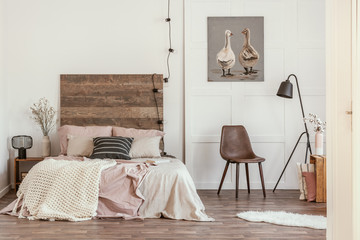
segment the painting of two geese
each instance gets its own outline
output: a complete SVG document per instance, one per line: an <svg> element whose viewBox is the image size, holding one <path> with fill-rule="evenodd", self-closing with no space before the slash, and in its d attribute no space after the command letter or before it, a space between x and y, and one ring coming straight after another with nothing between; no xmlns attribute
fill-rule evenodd
<svg viewBox="0 0 360 240"><path fill-rule="evenodd" d="M208 81L215 81L219 82L224 81L235 81L258 82L264 81L264 17L208 17Z"/></svg>

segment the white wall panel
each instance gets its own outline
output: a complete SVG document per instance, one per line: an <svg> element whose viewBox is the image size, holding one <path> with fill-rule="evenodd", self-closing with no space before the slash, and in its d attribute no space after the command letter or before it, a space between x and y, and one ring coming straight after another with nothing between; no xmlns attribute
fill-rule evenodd
<svg viewBox="0 0 360 240"><path fill-rule="evenodd" d="M192 144L195 146L192 156L197 161L194 161L194 170L198 173L194 177L194 181L199 185L204 184L203 187L213 188L217 188L219 185L225 165L226 161L221 158L219 154L219 143L206 143L201 142ZM231 171L229 171L224 182L225 185L232 186L232 175ZM211 184L211 186L207 186L207 184Z"/></svg>
<svg viewBox="0 0 360 240"><path fill-rule="evenodd" d="M249 134L256 136L284 136L284 107L283 103L279 97L275 96L246 96L244 103L244 124L246 127Z"/></svg>
<svg viewBox="0 0 360 240"><path fill-rule="evenodd" d="M219 135L220 133L221 126L228 124L231 124L231 96L208 96L205 95L201 96L193 96L193 103L191 115L192 121L192 136L208 136Z"/></svg>
<svg viewBox="0 0 360 240"><path fill-rule="evenodd" d="M196 42L207 43L207 16L222 16L227 15L230 10L230 1L224 1L196 1L190 2L189 10L191 15L191 22L194 23L190 26L191 30L191 36L192 42ZM206 46L203 47L206 48Z"/></svg>
<svg viewBox="0 0 360 240"><path fill-rule="evenodd" d="M286 11L284 5L284 1L280 0L270 0L272 1L264 0L249 0L244 2L244 16L264 16L264 31L265 39L266 43L278 43L284 41L284 24L285 20L284 13Z"/></svg>
<svg viewBox="0 0 360 240"><path fill-rule="evenodd" d="M8 125L9 121L8 114L8 107L7 94L8 96L7 87L7 82L4 77L4 64L5 62L3 58L4 45L3 40L3 19L1 16L0 20L0 80L0 138L0 198L8 192L9 188L9 167L10 163L8 147ZM4 2L0 1L0 15L2 16L5 13Z"/></svg>
<svg viewBox="0 0 360 240"><path fill-rule="evenodd" d="M321 49L298 49L298 73L297 75L301 89L324 89L325 85L325 48Z"/></svg>
<svg viewBox="0 0 360 240"><path fill-rule="evenodd" d="M247 128L252 142L254 151L260 156L264 156L267 160L263 164L266 188L273 188L300 134L304 131L304 127L300 108L295 79L290 79L294 85L294 99L281 99L275 95L282 80L283 82L290 73L298 75L306 116L309 112L316 113L325 121L325 68L324 35L325 29L324 0L201 0L185 0L185 118L186 164L193 177L198 188L217 188L226 162L220 158L219 147L221 126L225 124L242 124ZM264 16L265 72L265 82L253 83L244 82L222 83L207 83L207 57L206 16ZM278 188L298 188L296 168L296 162L304 162L306 137L304 137L300 144L283 177ZM253 188L261 188L257 165L250 166L251 184ZM223 188L234 188L235 166L230 169ZM241 166L240 183L241 188L246 188L244 166ZM314 134L310 132L312 145L314 140Z"/></svg>
<svg viewBox="0 0 360 240"><path fill-rule="evenodd" d="M324 28L325 22L323 21L319 21L319 19L325 19L325 1L321 0L298 0L298 29L299 41L311 43L318 42L323 44L325 41L325 26Z"/></svg>

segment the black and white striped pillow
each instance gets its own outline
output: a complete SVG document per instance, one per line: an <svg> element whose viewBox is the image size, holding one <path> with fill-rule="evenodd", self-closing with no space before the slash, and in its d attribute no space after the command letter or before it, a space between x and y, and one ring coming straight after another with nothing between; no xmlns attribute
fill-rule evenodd
<svg viewBox="0 0 360 240"><path fill-rule="evenodd" d="M133 141L133 138L121 137L97 137L93 139L94 147L93 152L90 158L94 159L97 158L103 159L105 158L130 160L129 152Z"/></svg>

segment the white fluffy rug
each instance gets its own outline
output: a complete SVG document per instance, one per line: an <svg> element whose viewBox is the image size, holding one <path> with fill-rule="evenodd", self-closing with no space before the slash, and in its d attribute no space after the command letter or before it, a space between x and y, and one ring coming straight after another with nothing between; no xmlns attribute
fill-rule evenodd
<svg viewBox="0 0 360 240"><path fill-rule="evenodd" d="M306 227L316 229L326 229L326 217L313 215L305 215L295 213L291 213L282 211L266 211L262 212L256 211L247 211L245 212L241 212L237 214L238 217L244 219L248 221L257 222L266 222L280 225L293 226L302 227Z"/></svg>

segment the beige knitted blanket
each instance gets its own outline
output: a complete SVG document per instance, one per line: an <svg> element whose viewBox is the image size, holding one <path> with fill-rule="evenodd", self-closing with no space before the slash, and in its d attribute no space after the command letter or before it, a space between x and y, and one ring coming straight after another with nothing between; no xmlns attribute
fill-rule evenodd
<svg viewBox="0 0 360 240"><path fill-rule="evenodd" d="M30 215L29 219L60 220L79 221L88 220L95 216L98 204L99 186L102 170L116 165L116 160L100 160L100 159L81 161L73 161L48 159L37 164L31 169L17 191L18 200L12 212L16 211L18 203L22 200L22 206L19 214L19 218L23 218L23 214L27 211Z"/></svg>

